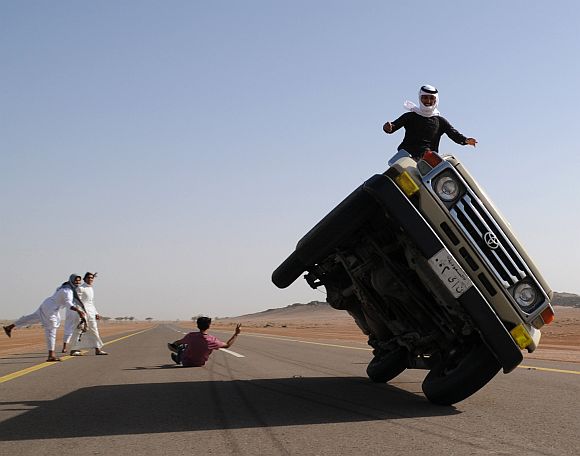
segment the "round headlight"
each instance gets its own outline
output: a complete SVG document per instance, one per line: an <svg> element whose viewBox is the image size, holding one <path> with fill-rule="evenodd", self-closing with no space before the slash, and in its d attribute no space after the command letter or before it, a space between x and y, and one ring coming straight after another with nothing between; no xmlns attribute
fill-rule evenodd
<svg viewBox="0 0 580 456"><path fill-rule="evenodd" d="M456 180L449 176L444 176L437 180L435 184L435 191L441 200L445 202L450 202L454 200L459 196L460 190L460 185Z"/></svg>
<svg viewBox="0 0 580 456"><path fill-rule="evenodd" d="M538 290L532 285L524 282L516 286L514 290L514 297L517 303L523 310L530 309L537 302L539 294Z"/></svg>

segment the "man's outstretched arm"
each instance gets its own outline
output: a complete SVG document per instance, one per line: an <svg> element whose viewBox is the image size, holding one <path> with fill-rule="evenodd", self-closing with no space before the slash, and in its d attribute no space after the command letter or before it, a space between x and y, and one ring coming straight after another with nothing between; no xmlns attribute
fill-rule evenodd
<svg viewBox="0 0 580 456"><path fill-rule="evenodd" d="M238 323L235 329L233 336L227 341L225 346L222 348L228 348L232 346L236 339L238 335L241 331L241 325L242 324Z"/></svg>

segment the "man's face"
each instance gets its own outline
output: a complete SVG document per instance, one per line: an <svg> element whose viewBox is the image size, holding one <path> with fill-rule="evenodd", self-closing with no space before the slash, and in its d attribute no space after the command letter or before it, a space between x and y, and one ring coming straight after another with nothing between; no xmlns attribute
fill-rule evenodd
<svg viewBox="0 0 580 456"><path fill-rule="evenodd" d="M93 275L89 275L85 278L85 282L89 285L92 285L94 280L94 276Z"/></svg>
<svg viewBox="0 0 580 456"><path fill-rule="evenodd" d="M81 283L81 277L79 276L75 278L74 283L75 286L79 286Z"/></svg>
<svg viewBox="0 0 580 456"><path fill-rule="evenodd" d="M422 104L426 106L431 106L435 104L436 100L436 96L434 95L421 95L421 97L420 99Z"/></svg>

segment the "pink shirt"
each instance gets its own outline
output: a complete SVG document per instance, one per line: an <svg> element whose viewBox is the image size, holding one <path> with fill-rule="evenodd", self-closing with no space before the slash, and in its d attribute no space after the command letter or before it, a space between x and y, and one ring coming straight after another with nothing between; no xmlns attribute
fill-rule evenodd
<svg viewBox="0 0 580 456"><path fill-rule="evenodd" d="M200 332L191 332L181 339L182 343L187 344L187 347L181 356L182 365L188 367L199 367L204 365L207 361L212 351L221 348L226 347L226 344L214 336L208 334L204 334Z"/></svg>

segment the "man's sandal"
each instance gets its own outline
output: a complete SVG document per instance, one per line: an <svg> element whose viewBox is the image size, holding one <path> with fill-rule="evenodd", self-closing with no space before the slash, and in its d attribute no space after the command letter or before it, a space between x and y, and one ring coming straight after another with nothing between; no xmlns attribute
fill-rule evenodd
<svg viewBox="0 0 580 456"><path fill-rule="evenodd" d="M50 362L60 362L62 361L61 358L55 357L50 357L45 361Z"/></svg>

